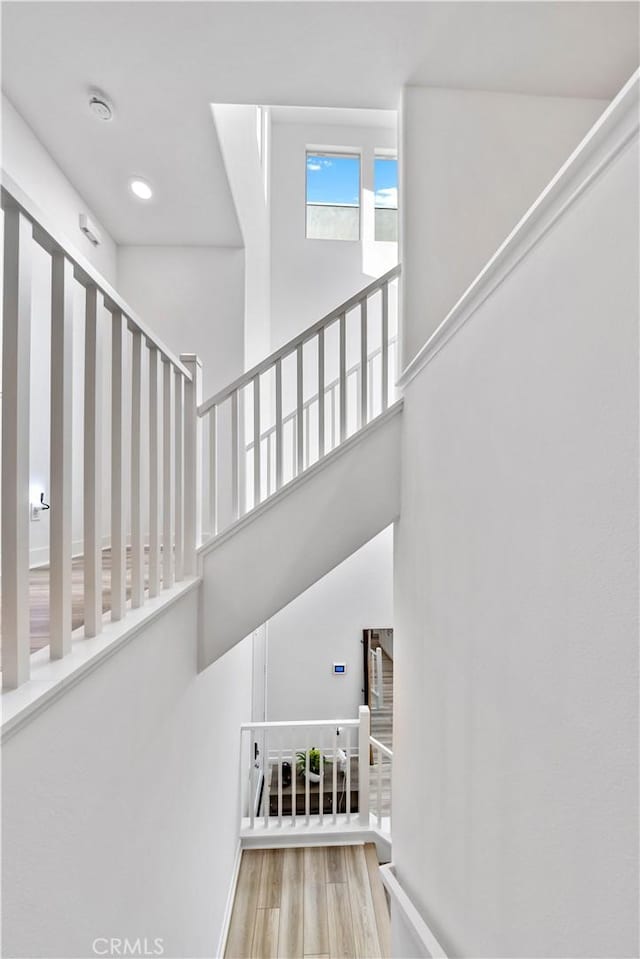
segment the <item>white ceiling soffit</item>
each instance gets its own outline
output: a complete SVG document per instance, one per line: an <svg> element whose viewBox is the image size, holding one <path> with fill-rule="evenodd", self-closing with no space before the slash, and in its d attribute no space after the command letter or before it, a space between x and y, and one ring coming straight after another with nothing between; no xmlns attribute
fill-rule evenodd
<svg viewBox="0 0 640 959"><path fill-rule="evenodd" d="M241 237L210 112L209 103L252 103L302 106L397 109L404 83L552 95L611 98L633 72L638 62L638 6L634 3L582 2L275 2L3 2L2 59L4 91L119 243L240 245ZM93 87L103 90L112 98L116 117L110 124L94 120L87 108L88 90ZM148 179L156 189L153 202L132 204L125 184L134 173Z"/></svg>
<svg viewBox="0 0 640 959"><path fill-rule="evenodd" d="M397 125L397 110L358 109L352 108L306 107L276 106L271 108L272 121L276 123L290 123L314 125L359 127L370 127L395 130Z"/></svg>

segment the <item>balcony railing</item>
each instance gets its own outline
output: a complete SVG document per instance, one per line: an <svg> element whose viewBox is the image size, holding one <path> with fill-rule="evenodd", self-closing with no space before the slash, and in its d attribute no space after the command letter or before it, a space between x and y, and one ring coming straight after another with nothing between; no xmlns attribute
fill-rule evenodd
<svg viewBox="0 0 640 959"><path fill-rule="evenodd" d="M340 719L307 721L248 723L241 727L240 773L241 789L239 824L241 836L250 837L256 834L309 832L328 828L351 831L377 829L389 835L391 824L389 797L383 793L383 763L390 773L393 752L370 735L370 716L368 707L360 706L358 720Z"/></svg>

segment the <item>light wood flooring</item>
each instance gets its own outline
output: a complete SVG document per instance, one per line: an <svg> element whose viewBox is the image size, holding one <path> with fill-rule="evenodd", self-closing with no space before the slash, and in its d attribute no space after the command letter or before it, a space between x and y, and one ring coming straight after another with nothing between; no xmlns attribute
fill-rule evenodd
<svg viewBox="0 0 640 959"><path fill-rule="evenodd" d="M30 643L31 653L49 645L49 593L50 571L48 566L30 569L29 576L30 621ZM72 629L77 629L84 624L84 558L80 556L72 559ZM111 550L107 548L102 551L102 603L103 613L111 609ZM126 594L129 601L131 593L131 576L132 558L131 549L127 548L127 565ZM145 556L145 591L148 586L148 564Z"/></svg>
<svg viewBox="0 0 640 959"><path fill-rule="evenodd" d="M225 954L226 959L269 959L277 957L296 959L332 957L360 957L364 959L386 959L390 954L390 924L387 902L379 874L376 850L373 844L347 846L293 848L243 851Z"/></svg>

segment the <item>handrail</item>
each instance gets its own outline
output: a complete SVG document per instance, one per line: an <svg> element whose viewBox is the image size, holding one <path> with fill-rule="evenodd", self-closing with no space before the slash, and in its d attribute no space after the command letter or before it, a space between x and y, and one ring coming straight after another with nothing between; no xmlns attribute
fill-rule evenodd
<svg viewBox="0 0 640 959"><path fill-rule="evenodd" d="M19 209L32 224L34 241L49 253L60 252L73 264L74 277L83 287L94 286L102 293L106 309L112 313L119 311L127 318L128 322L144 336L146 341L158 350L188 381L193 380L190 371L165 345L136 314L126 302L104 278L24 192L3 169L0 173L1 187L1 197L0 202L3 210L12 207Z"/></svg>
<svg viewBox="0 0 640 959"><path fill-rule="evenodd" d="M399 881L395 873L395 867L393 863L379 866L382 882L390 896L395 902L426 952L433 959L447 959L446 953L429 927L422 917Z"/></svg>
<svg viewBox="0 0 640 959"><path fill-rule="evenodd" d="M372 736L370 736L369 739L370 744L381 752L386 756L391 759L393 758L393 753L391 749L390 749Z"/></svg>
<svg viewBox="0 0 640 959"><path fill-rule="evenodd" d="M272 729L296 727L298 728L319 727L325 727L329 728L338 727L357 727L360 720L334 719L327 720L291 721L256 722L254 723L244 723L240 725L241 730Z"/></svg>
<svg viewBox="0 0 640 959"><path fill-rule="evenodd" d="M198 409L198 414L201 418L213 407L222 403L238 390L249 384L256 377L274 366L277 360L281 360L292 353L297 347L305 342L322 329L334 322L359 304L365 299L400 275L401 271L401 264L399 264L377 279L344 302L274 352L200 405Z"/></svg>
<svg viewBox="0 0 640 959"><path fill-rule="evenodd" d="M340 377L338 376L325 385L324 393L325 397L340 384ZM306 412L312 405L318 401L319 395L317 392L303 403L303 412ZM278 430L275 424L262 432L260 436L261 442L269 437ZM283 426L296 418L297 414L297 410L292 410L290 413L283 417L282 422ZM360 368L359 362L352 365L346 372L347 378L359 372ZM378 356L382 354L382 347L378 347L367 357L369 364ZM254 442L252 439L245 447L247 452L253 449ZM394 337L389 340L389 346L397 345L397 337Z"/></svg>

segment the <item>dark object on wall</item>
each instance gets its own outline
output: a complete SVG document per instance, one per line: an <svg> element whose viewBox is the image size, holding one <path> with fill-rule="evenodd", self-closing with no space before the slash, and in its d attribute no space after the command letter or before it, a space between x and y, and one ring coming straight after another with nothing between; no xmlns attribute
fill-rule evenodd
<svg viewBox="0 0 640 959"><path fill-rule="evenodd" d="M282 783L284 787L290 786L291 784L292 773L291 770L291 764L286 761L282 763Z"/></svg>

